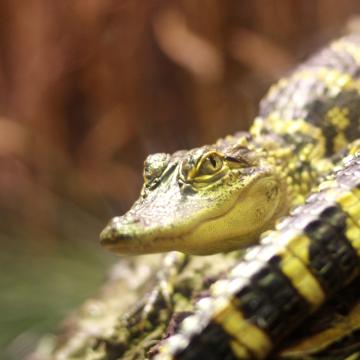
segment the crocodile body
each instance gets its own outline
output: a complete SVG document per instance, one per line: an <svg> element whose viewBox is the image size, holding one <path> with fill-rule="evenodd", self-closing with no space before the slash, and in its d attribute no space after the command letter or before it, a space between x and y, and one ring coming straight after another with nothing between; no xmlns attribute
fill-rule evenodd
<svg viewBox="0 0 360 360"><path fill-rule="evenodd" d="M292 215L278 223L275 230L263 237L259 245L249 250L242 261L232 269L227 278L218 281L211 288L212 296L200 300L197 305L198 310L195 314L185 319L178 334L170 338L163 346L156 360L175 359L179 360L206 359L264 359L280 341L336 292L352 281L360 272L360 153L347 161L342 169L334 173L334 177L323 186L322 190L311 195L305 204L296 208Z"/></svg>
<svg viewBox="0 0 360 360"><path fill-rule="evenodd" d="M360 270L360 159L358 154L360 133L360 35L354 34L333 42L272 87L260 104L259 115L248 133L240 133L220 140L215 144L173 154L154 154L146 160L144 174L145 184L139 199L127 214L113 219L101 234L101 243L109 249L121 254L137 254L177 250L192 254L208 254L239 249L257 242L264 231L273 228L278 218L288 213L293 206L301 204L291 215L276 225L276 230L263 237L259 245L247 252L244 259L231 271L227 279L219 281L212 286L211 297L200 300L196 314L185 319L179 333L165 342L160 351L159 359L264 359L284 337L337 292L356 277ZM351 155L339 170L333 170L345 153ZM320 191L310 194L326 176L330 176L320 187Z"/></svg>

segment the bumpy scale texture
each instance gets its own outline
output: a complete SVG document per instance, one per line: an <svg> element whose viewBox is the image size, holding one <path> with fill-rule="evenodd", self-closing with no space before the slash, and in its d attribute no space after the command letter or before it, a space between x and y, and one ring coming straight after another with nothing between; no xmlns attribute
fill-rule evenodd
<svg viewBox="0 0 360 360"><path fill-rule="evenodd" d="M213 284L209 296L201 299L194 314L184 320L178 332L163 343L155 360L230 359L264 359L271 353L276 345L305 319L359 275L360 269L360 158L358 141L360 132L360 36L355 34L337 40L295 70L293 74L274 85L260 104L260 112L250 131L256 143L262 146L273 141L282 142L285 148L291 144L294 154L282 167L292 193L301 205L295 208L290 215L277 224L275 229L262 237L259 245L248 250L242 260L222 279ZM318 187L320 172L329 174ZM311 159L321 159L312 163ZM276 151L273 155L276 164Z"/></svg>

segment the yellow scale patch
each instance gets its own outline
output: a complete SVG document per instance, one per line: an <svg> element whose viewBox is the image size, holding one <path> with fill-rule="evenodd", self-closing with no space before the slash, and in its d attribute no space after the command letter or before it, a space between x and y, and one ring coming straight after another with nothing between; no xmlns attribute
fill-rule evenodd
<svg viewBox="0 0 360 360"><path fill-rule="evenodd" d="M282 234L275 234L274 243L285 246L286 247L279 248L279 252L277 255L281 256L281 270L287 277L298 292L311 306L312 310L316 310L325 300L325 295L317 279L310 271L306 265L309 263L309 255L310 239L306 237L306 235L293 231ZM280 235L278 239L275 238Z"/></svg>
<svg viewBox="0 0 360 360"><path fill-rule="evenodd" d="M330 124L332 124L337 131L337 134L333 140L334 144L334 150L335 152L345 147L348 142L346 138L344 131L350 124L349 113L349 109L345 107L334 106L333 108L328 111L325 117Z"/></svg>
<svg viewBox="0 0 360 360"><path fill-rule="evenodd" d="M347 219L347 223L346 236L349 241L354 249L356 250L357 254L360 259L360 201L358 197L353 194L353 192L347 192L342 194L336 199L337 203L341 206L342 210L348 214L349 218Z"/></svg>
<svg viewBox="0 0 360 360"><path fill-rule="evenodd" d="M338 132L338 134L334 137L333 142L333 148L335 152L345 147L348 142L348 141L346 137L344 132Z"/></svg>
<svg viewBox="0 0 360 360"><path fill-rule="evenodd" d="M316 158L323 157L324 153L325 144L325 140L320 129L313 125L302 119L286 119L282 118L278 112L274 111L265 119L260 118L256 118L249 132L254 136L261 136L261 131L263 127L263 122L265 122L267 127L271 128L274 133L282 135L287 134L292 134L299 133L308 135L318 140L318 143L316 147L311 145L303 147L305 152L302 156L312 156Z"/></svg>
<svg viewBox="0 0 360 360"><path fill-rule="evenodd" d="M323 159L325 152L325 139L320 128L313 125L302 119L283 119L278 112L273 112L266 119L256 118L250 130L251 134L256 137L260 137L264 122L266 127L270 128L272 132L280 135L291 134L304 134L316 139L315 143L303 146L300 153L297 153L295 158L290 149L275 149L269 150L268 156L268 160L274 159L274 165L278 162L277 171L281 174L286 177L288 192L292 199L292 204L298 204L303 203L305 196L309 191L309 179L316 175L304 171L299 174L301 181L294 181L293 175L287 176L289 172L294 172L298 171L298 160L303 161L307 159L311 159L313 164L317 160L317 168L326 170L330 165ZM279 162L280 158L284 160Z"/></svg>
<svg viewBox="0 0 360 360"><path fill-rule="evenodd" d="M341 207L343 211L349 215L347 222L346 236L352 246L356 251L358 256L360 257L360 190L354 189L351 191L347 191L343 189L338 187L337 183L333 180L328 180L320 185L320 190L327 190L324 194L325 198L330 202L334 201Z"/></svg>
<svg viewBox="0 0 360 360"><path fill-rule="evenodd" d="M243 316L229 300L225 299L222 304L222 299L218 299L220 304L212 318L216 322L222 326L225 331L236 340L230 343L230 344L235 354L240 358L250 358L247 349L254 355L256 359L264 359L271 350L273 346L271 340L266 333L243 317Z"/></svg>
<svg viewBox="0 0 360 360"><path fill-rule="evenodd" d="M349 109L345 107L341 107L335 106L327 112L326 117L329 122L340 131L344 130L349 126L350 122L349 117L348 119L349 113Z"/></svg>

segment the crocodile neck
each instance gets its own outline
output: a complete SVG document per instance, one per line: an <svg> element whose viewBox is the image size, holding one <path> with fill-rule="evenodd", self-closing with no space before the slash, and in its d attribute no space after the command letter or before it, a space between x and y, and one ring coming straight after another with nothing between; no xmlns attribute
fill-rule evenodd
<svg viewBox="0 0 360 360"><path fill-rule="evenodd" d="M302 120L286 120L279 118L276 114L272 114L271 116L265 119L259 117L255 119L254 123L250 130L253 141L253 146L265 152L267 160L270 164L274 165L278 174L283 178L288 196L288 206L296 205L301 203L312 188L317 185L322 176L328 172L332 167L331 161L325 157L325 140L320 129Z"/></svg>

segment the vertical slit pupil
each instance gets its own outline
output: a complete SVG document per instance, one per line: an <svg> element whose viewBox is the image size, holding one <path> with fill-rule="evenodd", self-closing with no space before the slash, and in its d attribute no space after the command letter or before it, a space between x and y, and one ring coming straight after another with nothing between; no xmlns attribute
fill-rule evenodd
<svg viewBox="0 0 360 360"><path fill-rule="evenodd" d="M209 158L211 165L215 168L217 163L214 157L212 156L209 157Z"/></svg>

